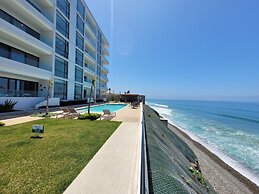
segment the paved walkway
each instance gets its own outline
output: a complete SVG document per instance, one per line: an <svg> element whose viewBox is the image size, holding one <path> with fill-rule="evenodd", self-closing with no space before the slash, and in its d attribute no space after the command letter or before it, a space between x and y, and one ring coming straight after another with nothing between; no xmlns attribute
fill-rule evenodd
<svg viewBox="0 0 259 194"><path fill-rule="evenodd" d="M23 123L37 120L42 119L41 117L36 117L26 116L22 116L24 117L20 117L8 119L6 119L0 121L5 123L5 126L9 126Z"/></svg>
<svg viewBox="0 0 259 194"><path fill-rule="evenodd" d="M124 194L131 193L137 194L140 190L140 166L141 154L140 149L141 145L141 122L142 106L137 109L133 109L129 106L117 111L117 116L113 120L123 122L97 153L81 172L64 193L67 194L73 193L106 194Z"/></svg>

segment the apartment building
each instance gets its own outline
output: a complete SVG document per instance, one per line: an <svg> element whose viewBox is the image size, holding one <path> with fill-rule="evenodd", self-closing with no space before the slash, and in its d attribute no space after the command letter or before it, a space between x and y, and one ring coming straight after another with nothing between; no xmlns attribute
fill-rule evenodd
<svg viewBox="0 0 259 194"><path fill-rule="evenodd" d="M0 103L6 99L14 99L18 102L17 107L21 109L27 107L33 108L36 104L45 100L48 90L48 84L50 79L52 83L49 91L51 99L59 99L61 101L89 99L91 83L92 79L95 78L94 96L96 100L101 100L105 98L104 94L107 90L108 74L108 50L109 44L86 4L84 0L0 0Z"/></svg>

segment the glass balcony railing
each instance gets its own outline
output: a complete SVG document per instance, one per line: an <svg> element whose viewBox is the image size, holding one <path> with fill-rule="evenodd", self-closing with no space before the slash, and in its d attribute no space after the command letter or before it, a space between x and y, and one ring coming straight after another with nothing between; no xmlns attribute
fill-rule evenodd
<svg viewBox="0 0 259 194"><path fill-rule="evenodd" d="M107 76L101 75L100 77L104 80L108 81L108 80Z"/></svg>
<svg viewBox="0 0 259 194"><path fill-rule="evenodd" d="M107 67L106 67L102 65L101 67L105 72L109 72Z"/></svg>
<svg viewBox="0 0 259 194"><path fill-rule="evenodd" d="M85 50L86 55L90 57L90 59L91 57L93 61L94 59L94 62L96 58L95 54L92 53L87 50Z"/></svg>
<svg viewBox="0 0 259 194"><path fill-rule="evenodd" d="M96 48L96 42L93 40L92 39L86 32L85 35L86 38L93 47L94 48Z"/></svg>
<svg viewBox="0 0 259 194"><path fill-rule="evenodd" d="M92 26L88 23L87 19L85 23L86 25L90 30L95 37L96 35L96 31L92 28L94 27L90 27Z"/></svg>
<svg viewBox="0 0 259 194"><path fill-rule="evenodd" d="M18 90L0 90L0 97L38 97L38 91L34 91L22 90L16 91Z"/></svg>
<svg viewBox="0 0 259 194"><path fill-rule="evenodd" d="M39 12L41 13L41 10L30 0L26 0L27 2Z"/></svg>
<svg viewBox="0 0 259 194"><path fill-rule="evenodd" d="M102 84L101 83L100 88L105 89L107 89L107 84Z"/></svg>
<svg viewBox="0 0 259 194"><path fill-rule="evenodd" d="M85 63L84 65L85 67L86 68L94 72L95 72L95 68L90 66L89 65Z"/></svg>

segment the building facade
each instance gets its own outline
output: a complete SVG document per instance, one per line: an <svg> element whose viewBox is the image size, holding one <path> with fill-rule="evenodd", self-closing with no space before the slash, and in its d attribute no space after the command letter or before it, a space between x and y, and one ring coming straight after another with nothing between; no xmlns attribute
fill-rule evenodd
<svg viewBox="0 0 259 194"><path fill-rule="evenodd" d="M0 99L15 97L20 102L31 101L39 102L45 99L48 91L49 79L52 83L49 94L51 98L58 98L62 101L88 99L90 94L91 83L93 78L95 79L94 95L96 100L102 100L107 89L108 76L108 71L107 67L109 63L107 59L109 44L90 11L87 6L84 0L0 0Z"/></svg>

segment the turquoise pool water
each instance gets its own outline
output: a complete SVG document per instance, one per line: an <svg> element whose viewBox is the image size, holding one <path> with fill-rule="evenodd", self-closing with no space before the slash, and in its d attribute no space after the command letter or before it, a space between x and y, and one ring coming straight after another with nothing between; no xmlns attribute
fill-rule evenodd
<svg viewBox="0 0 259 194"><path fill-rule="evenodd" d="M114 112L119 110L125 107L128 104L105 104L101 105L93 106L90 108L91 112L95 112L99 113L103 112L104 109L107 109L111 111L109 112ZM86 112L87 110L87 108L83 108L85 109L79 109L79 112Z"/></svg>

